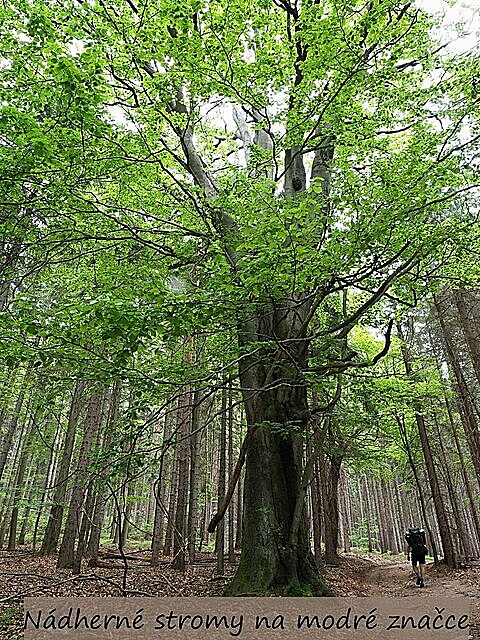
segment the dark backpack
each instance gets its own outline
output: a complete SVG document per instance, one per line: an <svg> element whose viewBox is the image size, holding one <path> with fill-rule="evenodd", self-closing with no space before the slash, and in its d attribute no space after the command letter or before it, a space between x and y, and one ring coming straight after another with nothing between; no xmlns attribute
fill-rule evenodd
<svg viewBox="0 0 480 640"><path fill-rule="evenodd" d="M406 539L413 552L420 553L424 552L426 547L424 542L423 533L418 527L413 529L409 529L406 535Z"/></svg>

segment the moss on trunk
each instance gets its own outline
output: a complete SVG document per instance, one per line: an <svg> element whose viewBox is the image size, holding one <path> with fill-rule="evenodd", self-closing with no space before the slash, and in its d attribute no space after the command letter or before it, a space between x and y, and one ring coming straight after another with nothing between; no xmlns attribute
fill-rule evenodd
<svg viewBox="0 0 480 640"><path fill-rule="evenodd" d="M285 426L284 432L278 432L279 426L270 422L259 428L253 438L247 456L245 484L243 543L240 563L233 581L226 589L225 596L258 596L275 594L289 596L319 596L330 595L325 581L318 569L310 549L307 522L304 514L301 521L296 544L292 546L290 534L293 516L301 478L301 437L297 430L291 426Z"/></svg>

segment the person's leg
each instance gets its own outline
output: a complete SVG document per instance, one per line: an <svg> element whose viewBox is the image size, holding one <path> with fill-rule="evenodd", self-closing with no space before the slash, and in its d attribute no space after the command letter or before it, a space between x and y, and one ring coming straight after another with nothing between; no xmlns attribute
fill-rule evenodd
<svg viewBox="0 0 480 640"><path fill-rule="evenodd" d="M420 571L417 558L412 554L412 566L416 576L417 580L417 585L418 585L421 578L420 575L419 571Z"/></svg>
<svg viewBox="0 0 480 640"><path fill-rule="evenodd" d="M426 554L422 554L424 555L420 558L419 559L419 572L420 586L423 587L424 585L424 568L426 560Z"/></svg>

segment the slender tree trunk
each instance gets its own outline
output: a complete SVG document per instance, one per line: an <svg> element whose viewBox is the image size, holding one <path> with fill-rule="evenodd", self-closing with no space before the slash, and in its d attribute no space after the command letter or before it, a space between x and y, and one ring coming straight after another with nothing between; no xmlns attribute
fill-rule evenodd
<svg viewBox="0 0 480 640"><path fill-rule="evenodd" d="M221 406L220 432L219 445L219 467L217 494L217 510L219 510L225 496L226 486L226 464L227 420L227 393L224 388L222 391ZM221 575L225 574L224 567L225 528L225 519L223 518L218 524L216 529L215 550L217 555L216 572Z"/></svg>
<svg viewBox="0 0 480 640"><path fill-rule="evenodd" d="M12 446L14 436L17 428L18 422L29 384L29 375L32 367L29 365L26 370L23 383L17 397L13 411L4 433L2 435L2 446L0 450L0 480L2 479L9 453Z"/></svg>
<svg viewBox="0 0 480 640"><path fill-rule="evenodd" d="M123 550L127 544L129 531L132 520L132 511L136 493L136 485L135 481L129 481L127 476L124 481L125 482L123 494L123 517L120 535L119 548L120 546Z"/></svg>
<svg viewBox="0 0 480 640"><path fill-rule="evenodd" d="M385 480L381 480L380 485L380 493L385 510L386 533L388 541L388 549L392 555L398 555L399 551L397 543L395 520L391 500Z"/></svg>
<svg viewBox="0 0 480 640"><path fill-rule="evenodd" d="M171 445L170 440L172 433L172 427L175 417L175 412L169 411L165 414L162 448L167 447L162 453L157 479L154 485L155 512L154 519L152 541L152 555L151 562L152 566L158 566L162 544L163 528L165 517L168 512L166 502L166 480L169 476L174 455L170 450Z"/></svg>
<svg viewBox="0 0 480 640"><path fill-rule="evenodd" d="M322 548L321 544L322 536L322 512L323 508L322 501L322 495L320 481L320 473L318 459L315 463L315 467L313 480L310 486L311 490L312 509L313 529L313 550L316 563L319 568L322 564ZM310 455L313 455L313 448L311 448Z"/></svg>
<svg viewBox="0 0 480 640"><path fill-rule="evenodd" d="M369 553L372 553L373 549L372 530L371 532L372 526L373 511L371 503L371 496L369 484L366 476L363 477L364 482L366 503L367 508L365 514L362 514L362 521L364 520L366 524L367 540L367 548ZM362 489L360 480L359 479L358 489L361 509L363 512L362 505L363 507L362 494Z"/></svg>
<svg viewBox="0 0 480 640"><path fill-rule="evenodd" d="M237 506L236 510L237 516L236 526L235 547L236 551L240 550L242 545L242 539L243 517L243 479L242 474L237 485Z"/></svg>
<svg viewBox="0 0 480 640"><path fill-rule="evenodd" d="M85 554L90 560L90 564L94 567L99 552L102 526L105 513L105 496L103 493L99 493L94 504L90 535L86 549Z"/></svg>
<svg viewBox="0 0 480 640"><path fill-rule="evenodd" d="M72 574L77 575L81 573L81 568L82 560L85 554L89 533L94 516L93 517L94 505L94 489L93 482L90 482L88 488L84 504L83 513L79 530L77 547L74 553L74 559L72 565Z"/></svg>
<svg viewBox="0 0 480 640"><path fill-rule="evenodd" d="M415 419L419 434L428 477L431 489L440 536L442 543L445 564L451 567L456 567L456 558L447 514L444 505L443 497L441 493L436 467L432 454L428 435L423 414L417 405L415 408ZM399 337L402 339L402 351L406 372L409 377L413 374L408 351L400 324L398 326Z"/></svg>
<svg viewBox="0 0 480 640"><path fill-rule="evenodd" d="M458 290L454 292L453 296L458 314L457 316L469 350L473 367L479 384L480 384L480 317L479 308L480 302L475 294L462 290Z"/></svg>
<svg viewBox="0 0 480 640"><path fill-rule="evenodd" d="M49 488L53 483L53 479L56 474L56 469L58 442L61 427L59 423L57 427L51 448L44 481L38 507L33 529L32 544L32 548L33 552L36 552L37 544L38 530L42 516L46 501L48 501L50 494Z"/></svg>
<svg viewBox="0 0 480 640"><path fill-rule="evenodd" d="M478 483L480 487L480 435L475 416L475 407L457 355L450 329L445 319L441 305L439 301L435 298L435 305L445 347L450 366L453 371L456 382L456 388L459 404L460 414L469 446L470 452Z"/></svg>
<svg viewBox="0 0 480 640"><path fill-rule="evenodd" d="M472 518L478 542L480 543L480 519L476 502L470 480L467 470L463 453L460 443L456 426L448 398L444 398L452 434L457 454L459 459L461 472L465 489L467 493Z"/></svg>
<svg viewBox="0 0 480 640"><path fill-rule="evenodd" d="M93 514L90 525L90 535L86 547L85 554L91 561L94 566L99 551L102 528L105 514L105 508L107 496L105 491L104 482L105 477L102 473L95 486L96 496L93 500L94 505L92 509ZM116 380L110 395L108 406L108 411L103 438L102 450L107 452L115 437L115 429L118 418L120 408L122 385L122 380Z"/></svg>
<svg viewBox="0 0 480 640"><path fill-rule="evenodd" d="M82 510L85 498L84 492L88 474L89 453L96 437L101 418L101 409L103 394L94 393L90 399L86 417L84 435L76 467L75 482L70 500L69 509L57 562L57 568L73 568L75 553L75 542L80 529Z"/></svg>
<svg viewBox="0 0 480 640"><path fill-rule="evenodd" d="M173 460L170 478L168 507L167 518L167 523L163 551L163 556L169 556L172 552L173 536L175 517L178 482L179 476L178 472L179 462L179 453L180 449L178 443L175 442L173 454Z"/></svg>
<svg viewBox="0 0 480 640"><path fill-rule="evenodd" d="M229 484L232 480L234 467L233 462L233 421L234 417L233 410L233 400L232 385L230 381L228 397L228 478ZM234 546L234 510L235 504L232 498L228 510L228 562L233 563L235 559Z"/></svg>
<svg viewBox="0 0 480 640"><path fill-rule="evenodd" d="M74 448L76 431L81 409L82 396L86 385L84 381L76 381L68 419L67 429L62 447L63 453L55 483L55 490L53 498L53 502L49 516L40 551L40 555L50 555L55 553L60 534L70 469Z"/></svg>
<svg viewBox="0 0 480 640"><path fill-rule="evenodd" d="M21 546L25 545L26 534L28 530L30 521L30 516L35 498L35 488L40 476L41 476L42 462L39 462L30 475L24 493L23 497L26 503L22 516L22 522L18 538L18 545Z"/></svg>
<svg viewBox="0 0 480 640"><path fill-rule="evenodd" d="M178 436L180 440L178 444L179 453L178 464L177 496L173 536L173 568L183 571L185 568L185 556L187 501L189 473L189 437L191 433L191 393L188 391L183 393L179 401L178 418Z"/></svg>
<svg viewBox="0 0 480 640"><path fill-rule="evenodd" d="M188 554L190 563L195 562L197 533L198 527L198 512L199 472L200 448L201 443L199 430L203 417L203 413L201 401L203 395L201 391L196 390L193 395L193 408L191 414L190 457L190 470L188 504L187 535L188 533Z"/></svg>
<svg viewBox="0 0 480 640"><path fill-rule="evenodd" d="M372 496L374 497L377 515L378 531L379 533L380 549L382 553L386 553L388 550L388 542L387 525L385 515L385 508L379 487L379 483L376 479L372 478L371 479Z"/></svg>
<svg viewBox="0 0 480 640"><path fill-rule="evenodd" d="M401 420L397 415L397 420L410 467L412 471L415 480L417 491L417 497L419 501L421 514L422 514L423 524L428 533L429 541L434 559L434 563L437 565L439 561L437 547L435 540L433 529L430 525L430 522L428 517L424 493L424 489L416 467L415 461L413 457L408 438L404 431ZM418 522L417 517L410 516L410 522L407 524L411 525ZM411 500L408 505L412 507Z"/></svg>
<svg viewBox="0 0 480 640"><path fill-rule="evenodd" d="M443 434L441 433L437 418L433 413L433 418L435 425L440 454L441 466L443 470L450 503L452 510L458 536L459 545L465 557L471 556L471 546L465 530L463 519L463 514L459 508L460 499L456 494L452 477L450 471L450 466L443 442Z"/></svg>
<svg viewBox="0 0 480 640"><path fill-rule="evenodd" d="M344 471L341 475L340 488L341 503L342 507L344 536L343 545L343 551L347 554L350 550L350 541L352 521L352 516L350 504L348 474Z"/></svg>
<svg viewBox="0 0 480 640"><path fill-rule="evenodd" d="M342 459L334 456L329 456L328 462L321 453L319 458L321 475L324 479L323 484L322 499L324 515L325 528L324 532L325 546L325 562L328 564L336 564L338 560L339 528L339 513L338 490L341 466Z"/></svg>
<svg viewBox="0 0 480 640"><path fill-rule="evenodd" d="M17 531L20 501L24 490L24 480L25 474L29 460L29 450L32 426L26 436L19 462L17 472L15 478L15 485L13 488L13 502L10 520L7 551L11 551L15 550L16 546Z"/></svg>

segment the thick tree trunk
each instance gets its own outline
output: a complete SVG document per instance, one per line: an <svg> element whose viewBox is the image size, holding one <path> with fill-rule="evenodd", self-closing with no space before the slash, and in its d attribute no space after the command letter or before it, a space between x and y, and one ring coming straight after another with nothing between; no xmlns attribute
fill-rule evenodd
<svg viewBox="0 0 480 640"><path fill-rule="evenodd" d="M271 433L268 428L261 426L252 439L246 462L243 543L240 564L233 582L227 590L227 595L265 595L281 588L286 595L325 595L326 588L316 568L314 559L309 547L306 522L301 523L296 546L290 544L290 531L301 477L298 452L299 445L297 435L282 435Z"/></svg>
<svg viewBox="0 0 480 640"><path fill-rule="evenodd" d="M242 554L236 574L225 595L263 595L280 592L286 595L325 595L327 591L325 583L316 566L310 547L304 507L308 484L303 481L302 453L307 413L306 385L296 374L292 361L302 366L304 362L306 343L290 315L294 315L303 327L301 304L291 311L286 302L282 309L266 309L256 322L246 322L239 336L241 345L265 341L270 335L275 342L284 339L284 349L273 352L265 348L264 359L257 353L241 360L240 379L244 396L248 429L253 430L247 452L244 491L244 520ZM293 336L300 339L288 341Z"/></svg>

